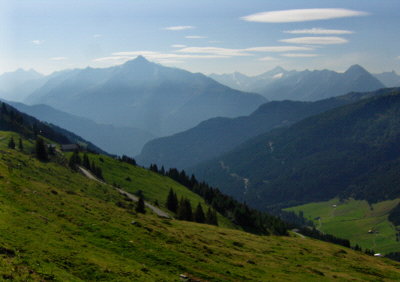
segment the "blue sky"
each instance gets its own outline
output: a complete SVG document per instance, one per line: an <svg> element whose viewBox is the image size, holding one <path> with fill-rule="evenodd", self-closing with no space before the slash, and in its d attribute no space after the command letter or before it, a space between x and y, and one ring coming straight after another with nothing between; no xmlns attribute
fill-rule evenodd
<svg viewBox="0 0 400 282"><path fill-rule="evenodd" d="M68 1L60 0L45 1L27 0L0 0L0 73L21 68L33 68L46 74L56 70L87 67L105 67L120 64L141 54L152 61L189 70L193 72L213 73L226 73L237 71L252 75L261 73L279 65L288 69L329 69L343 71L353 64L360 64L372 72L396 70L400 74L400 0L372 0L320 1L285 0L277 1L255 0L195 0L115 0L111 1L93 0Z"/></svg>

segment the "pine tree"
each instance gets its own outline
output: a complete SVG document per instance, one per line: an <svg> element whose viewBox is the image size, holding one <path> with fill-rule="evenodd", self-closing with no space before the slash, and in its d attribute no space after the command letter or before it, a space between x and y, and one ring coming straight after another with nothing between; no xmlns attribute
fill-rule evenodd
<svg viewBox="0 0 400 282"><path fill-rule="evenodd" d="M167 200L166 205L169 210L176 213L178 209L178 201L177 197L175 193L171 188L167 197Z"/></svg>
<svg viewBox="0 0 400 282"><path fill-rule="evenodd" d="M199 223L204 223L205 221L205 217L202 207L200 203L198 203L194 216L194 220Z"/></svg>
<svg viewBox="0 0 400 282"><path fill-rule="evenodd" d="M36 147L35 153L36 151L36 156L39 160L43 161L47 161L48 160L48 156L46 148L46 145L43 139L39 137L36 140L36 144L35 149Z"/></svg>
<svg viewBox="0 0 400 282"><path fill-rule="evenodd" d="M177 213L177 218L181 220L193 221L193 215L191 205L189 200L185 198L182 197L180 201L179 200L179 205Z"/></svg>
<svg viewBox="0 0 400 282"><path fill-rule="evenodd" d="M11 137L8 143L8 148L13 149L15 149L15 145L16 145L13 137Z"/></svg>
<svg viewBox="0 0 400 282"><path fill-rule="evenodd" d="M78 151L76 151L78 150L74 151L69 160L69 164L70 168L75 169L77 169L77 166L81 165L81 159Z"/></svg>
<svg viewBox="0 0 400 282"><path fill-rule="evenodd" d="M88 156L87 153L84 153L83 157L83 161L82 163L83 167L84 167L89 170L91 170L90 161Z"/></svg>
<svg viewBox="0 0 400 282"><path fill-rule="evenodd" d="M145 205L144 200L142 196L140 196L136 206L135 211L139 213L145 213Z"/></svg>
<svg viewBox="0 0 400 282"><path fill-rule="evenodd" d="M7 107L5 103L2 103L2 114L3 114L7 115L8 113Z"/></svg>
<svg viewBox="0 0 400 282"><path fill-rule="evenodd" d="M211 209L212 208L208 208L207 214L206 217L206 223L209 224L214 225L218 225L217 216L216 211Z"/></svg>
<svg viewBox="0 0 400 282"><path fill-rule="evenodd" d="M20 138L19 137L18 148L20 151L23 151L24 147L23 146L22 139Z"/></svg>

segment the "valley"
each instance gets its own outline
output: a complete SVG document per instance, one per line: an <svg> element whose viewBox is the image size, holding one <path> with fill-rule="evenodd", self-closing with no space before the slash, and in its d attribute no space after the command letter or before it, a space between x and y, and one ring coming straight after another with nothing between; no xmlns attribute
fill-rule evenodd
<svg viewBox="0 0 400 282"><path fill-rule="evenodd" d="M400 244L398 240L398 232L395 226L388 220L388 216L393 209L397 206L400 200L398 199L369 204L365 201L350 199L341 200L337 199L323 202L311 203L304 205L288 208L285 210L303 213L305 217L313 221L317 229L325 233L334 235L341 238L348 238L353 245L358 244L360 247L372 249L376 252L385 254L400 249Z"/></svg>

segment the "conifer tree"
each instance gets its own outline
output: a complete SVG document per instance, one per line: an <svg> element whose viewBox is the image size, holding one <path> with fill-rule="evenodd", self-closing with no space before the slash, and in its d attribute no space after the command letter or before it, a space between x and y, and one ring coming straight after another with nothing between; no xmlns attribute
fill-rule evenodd
<svg viewBox="0 0 400 282"><path fill-rule="evenodd" d="M5 103L2 103L2 114L3 114L7 115L8 113L7 107Z"/></svg>
<svg viewBox="0 0 400 282"><path fill-rule="evenodd" d="M218 225L217 216L216 211L211 209L212 208L208 208L207 214L206 217L206 223L209 224L214 225Z"/></svg>
<svg viewBox="0 0 400 282"><path fill-rule="evenodd" d="M204 223L205 221L205 217L202 207L200 203L198 203L194 216L194 220L199 223Z"/></svg>
<svg viewBox="0 0 400 282"><path fill-rule="evenodd" d="M48 160L48 156L45 143L43 139L39 137L36 140L36 144L35 148L36 156L39 160L43 161L47 161Z"/></svg>
<svg viewBox="0 0 400 282"><path fill-rule="evenodd" d="M166 205L169 210L176 213L178 209L178 200L176 195L172 188L171 188L167 197L167 200Z"/></svg>
<svg viewBox="0 0 400 282"><path fill-rule="evenodd" d="M15 149L15 145L16 145L13 137L11 137L8 143L8 148L13 149Z"/></svg>
<svg viewBox="0 0 400 282"><path fill-rule="evenodd" d="M19 137L18 148L20 151L23 151L24 147L23 146L22 139L20 138Z"/></svg>
<svg viewBox="0 0 400 282"><path fill-rule="evenodd" d="M82 163L83 167L88 168L86 169L91 170L90 161L88 156L87 153L84 153L83 157L83 161Z"/></svg>
<svg viewBox="0 0 400 282"><path fill-rule="evenodd" d="M72 169L76 169L77 167L77 166L81 165L81 159L79 153L79 151L75 150L71 156L69 160L69 165Z"/></svg>
<svg viewBox="0 0 400 282"><path fill-rule="evenodd" d="M142 196L140 196L136 206L135 211L139 213L145 213L145 205L144 200Z"/></svg>
<svg viewBox="0 0 400 282"><path fill-rule="evenodd" d="M187 199L182 197L179 203L179 205L177 215L178 219L190 221L194 220L193 219L193 214L190 201Z"/></svg>

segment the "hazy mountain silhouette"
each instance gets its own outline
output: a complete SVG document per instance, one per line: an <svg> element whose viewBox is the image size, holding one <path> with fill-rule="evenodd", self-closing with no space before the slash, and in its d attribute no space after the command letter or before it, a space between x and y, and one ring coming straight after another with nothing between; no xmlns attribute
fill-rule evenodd
<svg viewBox="0 0 400 282"><path fill-rule="evenodd" d="M246 93L226 87L204 75L199 73L192 73L180 69L167 67L147 61L144 57L140 56L122 65L103 69L88 68L70 71L51 79L42 87L36 90L26 101L31 104L46 104L66 112L89 118L100 123L110 123L116 126L126 126L138 128L148 131L157 136L175 133L192 127L204 120L217 116L234 117L251 113L261 104L265 102L265 98L257 94Z"/></svg>
<svg viewBox="0 0 400 282"><path fill-rule="evenodd" d="M345 73L339 73L331 70L297 71L286 71L279 67L271 71L255 77L247 77L244 83L243 76L235 75L212 75L213 78L231 87L247 91L251 91L261 94L269 100L285 100L308 101L314 101L345 94L354 91L360 92L376 90L385 87L379 80L359 65L353 65ZM242 78L240 81L236 79L238 77ZM236 86L240 84L240 88Z"/></svg>

